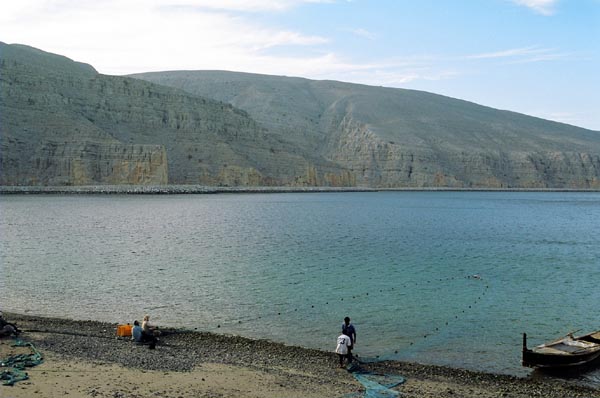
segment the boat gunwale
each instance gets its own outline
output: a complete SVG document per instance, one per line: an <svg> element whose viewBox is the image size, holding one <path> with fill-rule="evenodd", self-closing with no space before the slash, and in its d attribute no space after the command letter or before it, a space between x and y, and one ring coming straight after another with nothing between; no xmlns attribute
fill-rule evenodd
<svg viewBox="0 0 600 398"><path fill-rule="evenodd" d="M536 368L558 368L575 367L591 363L600 358L600 344L595 341L588 341L583 339L588 338L596 340L593 335L600 333L599 331L576 337L570 337L570 340L579 341L594 344L590 347L582 347L578 350L572 351L561 351L551 346L565 343L563 342L573 334L571 333L564 337L555 341L537 346L531 349L527 348L527 336L524 332L523 338L522 365L527 367ZM546 348L556 350L556 352L540 352L539 350Z"/></svg>

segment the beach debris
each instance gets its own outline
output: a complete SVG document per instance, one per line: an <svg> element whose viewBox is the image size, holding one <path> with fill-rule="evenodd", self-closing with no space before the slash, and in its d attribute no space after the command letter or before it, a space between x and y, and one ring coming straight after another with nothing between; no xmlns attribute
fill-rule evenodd
<svg viewBox="0 0 600 398"><path fill-rule="evenodd" d="M25 368L37 366L43 362L43 356L35 347L32 343L25 342L19 339L18 338L12 346L15 347L29 347L31 351L29 354L20 354L11 356L5 359L0 359L0 367L5 367L8 369L0 371L0 380L2 381L2 385L12 386L17 382L29 379L27 372L25 372Z"/></svg>

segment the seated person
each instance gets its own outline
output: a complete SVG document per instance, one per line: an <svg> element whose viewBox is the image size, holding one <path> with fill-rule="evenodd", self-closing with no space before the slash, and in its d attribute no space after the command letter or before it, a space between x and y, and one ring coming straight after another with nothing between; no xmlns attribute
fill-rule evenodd
<svg viewBox="0 0 600 398"><path fill-rule="evenodd" d="M157 328L151 325L149 321L149 315L145 315L143 319L142 326L142 342L149 342L149 348L153 349L155 347L157 340L156 336L158 333Z"/></svg>
<svg viewBox="0 0 600 398"><path fill-rule="evenodd" d="M134 340L136 342L141 343L142 341L142 328L137 320L135 320L134 323L134 325L132 329L132 340Z"/></svg>
<svg viewBox="0 0 600 398"><path fill-rule="evenodd" d="M0 313L0 337L8 337L12 335L13 335L17 336L20 332L20 330L15 326L17 325L7 322L3 317L3 315L1 311Z"/></svg>

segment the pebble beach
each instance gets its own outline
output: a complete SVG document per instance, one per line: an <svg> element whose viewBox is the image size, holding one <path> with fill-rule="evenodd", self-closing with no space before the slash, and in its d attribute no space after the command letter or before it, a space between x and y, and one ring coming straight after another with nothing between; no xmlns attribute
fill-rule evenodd
<svg viewBox="0 0 600 398"><path fill-rule="evenodd" d="M12 386L0 386L0 396L9 398L34 397L231 397L362 397L365 390L349 371L338 367L337 356L333 353L285 345L267 341L195 331L161 328L162 334L155 350L131 342L129 338L116 336L117 324L38 317L5 312L6 319L17 324L23 332L20 338L33 344L44 356L44 363L28 370L29 380L19 382ZM571 383L567 380L530 377L524 378L468 371L459 369L393 361L384 361L375 363L361 363L360 371L403 376L406 382L392 389L402 397L538 397L555 398L600 397L600 391ZM13 338L2 338L0 342L0 359L14 353Z"/></svg>

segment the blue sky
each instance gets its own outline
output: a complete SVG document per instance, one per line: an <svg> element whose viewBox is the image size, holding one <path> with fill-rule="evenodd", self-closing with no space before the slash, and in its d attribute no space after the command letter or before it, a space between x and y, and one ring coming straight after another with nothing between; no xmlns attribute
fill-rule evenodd
<svg viewBox="0 0 600 398"><path fill-rule="evenodd" d="M496 108L511 110L600 131L600 0L193 0L15 0L3 4L0 16L0 41L25 44L91 64L101 73L116 74L166 70L227 70L345 81L373 85L423 90L471 101Z"/></svg>

